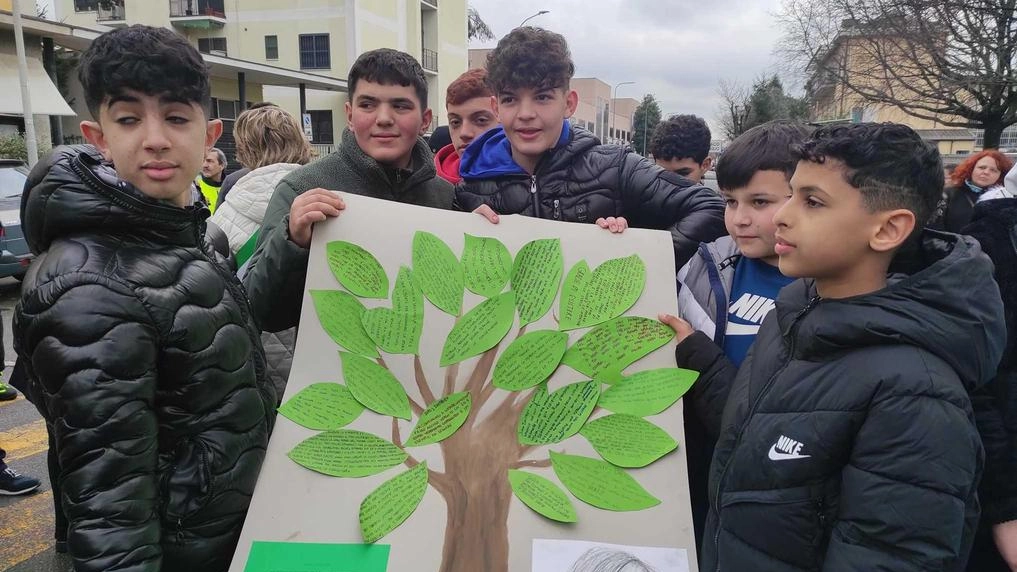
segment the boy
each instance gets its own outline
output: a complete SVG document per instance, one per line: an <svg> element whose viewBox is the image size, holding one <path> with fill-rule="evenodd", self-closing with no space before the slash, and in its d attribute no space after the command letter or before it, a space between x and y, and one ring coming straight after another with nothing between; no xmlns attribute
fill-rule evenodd
<svg viewBox="0 0 1017 572"><path fill-rule="evenodd" d="M299 320L313 224L330 216L338 216L344 205L335 190L401 202L444 209L452 209L453 186L436 175L433 156L421 136L431 122L432 112L427 106L427 80L419 63L409 54L390 49L378 49L362 54L351 67L348 78L349 100L345 106L349 128L344 132L341 144L334 153L290 173L278 184L266 211L256 249L243 280L262 329L273 332L296 326Z"/></svg>
<svg viewBox="0 0 1017 572"><path fill-rule="evenodd" d="M462 179L459 173L460 156L470 143L485 132L497 125L494 96L486 82L487 71L483 69L471 69L461 75L447 87L446 106L449 122L449 131L452 142L438 151L435 157L435 163L439 176L453 184L459 183Z"/></svg>
<svg viewBox="0 0 1017 572"><path fill-rule="evenodd" d="M197 50L171 30L135 25L100 35L82 56L78 74L93 121L82 121L82 134L93 146L61 147L31 171L22 210L26 239L37 258L28 271L14 318L15 346L26 367L29 394L54 431L62 505L69 522L67 541L76 571L139 570L227 570L267 446L275 405L274 388L264 380L264 354L241 286L202 243L206 208L190 204L192 183L223 125L208 118L210 91L207 67Z"/></svg>
<svg viewBox="0 0 1017 572"><path fill-rule="evenodd" d="M798 162L790 147L806 141L810 130L804 126L788 122L774 121L748 130L729 145L717 167L717 180L725 205L725 225L729 235L708 244L701 244L697 253L679 272L679 315L701 333L688 338L683 344L683 352L697 351L695 345L703 344L722 348L725 356L737 366L742 362L765 316L772 310L779 290L794 280L780 273L774 248L776 227L772 220L775 213L786 200L790 190L789 181ZM694 523L697 537L700 541L709 506L707 491L710 464L717 435L707 431L689 399L685 401L685 432Z"/></svg>
<svg viewBox="0 0 1017 572"><path fill-rule="evenodd" d="M693 255L699 243L723 236L723 202L712 191L666 171L623 146L602 145L592 134L568 123L578 104L578 94L568 88L575 69L565 40L561 35L533 27L519 27L506 35L488 57L488 83L496 96L498 116L502 126L485 132L463 152L459 170L465 180L456 187L457 205L471 211L484 206L500 214L518 214L562 221L595 223L603 217L611 226L619 218L635 227L672 229L678 268Z"/></svg>
<svg viewBox="0 0 1017 572"><path fill-rule="evenodd" d="M671 171L696 183L701 183L704 176L712 167L713 160L709 155L711 140L711 132L703 119L693 115L675 115L658 124L651 136L649 150L657 164L666 170Z"/></svg>
<svg viewBox="0 0 1017 572"><path fill-rule="evenodd" d="M723 391L724 361L719 349L687 357L690 367L701 370L704 397L695 402L720 431L710 475L711 506L701 551L701 570L963 570L978 514L976 491L983 455L967 391L984 383L994 375L1004 343L1003 310L990 263L971 238L921 229L935 209L943 186L939 153L908 127L889 123L822 127L796 151L800 159L791 182L791 197L774 216L780 271L789 277L808 277L782 289L774 312L767 317L729 392ZM672 317L664 317L685 344L689 326ZM722 427L717 407L725 401ZM888 275L892 264L901 274Z"/></svg>

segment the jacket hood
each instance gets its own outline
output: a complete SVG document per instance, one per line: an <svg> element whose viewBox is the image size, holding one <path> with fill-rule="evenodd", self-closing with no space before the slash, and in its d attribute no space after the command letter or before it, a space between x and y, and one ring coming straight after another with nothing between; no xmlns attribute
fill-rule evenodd
<svg viewBox="0 0 1017 572"><path fill-rule="evenodd" d="M992 379L1001 358L1006 336L1000 292L992 276L992 263L971 237L936 231L926 230L916 252L906 258L911 271L892 275L887 287L872 293L850 298L833 300L818 299L814 283L811 279L797 281L782 290L777 302L777 315L782 331L795 349L795 358L812 359L849 349L866 346L906 344L919 347L947 361L969 390ZM812 308L803 314L811 302Z"/></svg>
<svg viewBox="0 0 1017 572"><path fill-rule="evenodd" d="M113 234L121 232L145 236L164 243L192 246L200 245L209 211L205 206L180 207L148 197L132 185L118 178L115 170L94 147L88 145L58 146L52 153L33 168L26 183L21 205L21 219L26 240L33 253L38 254L48 249L53 241L62 236L91 232Z"/></svg>
<svg viewBox="0 0 1017 572"><path fill-rule="evenodd" d="M511 146L503 127L499 126L486 132L468 146L461 157L460 172L463 179L485 179L508 175L530 175L512 159ZM558 157L563 155L571 157L580 151L598 144L598 140L587 131L572 127L566 118L563 122L563 128L557 144L543 157L537 171L547 168L558 161Z"/></svg>
<svg viewBox="0 0 1017 572"><path fill-rule="evenodd" d="M448 144L439 150L435 157L435 167L439 176L453 184L456 184L462 180L459 172L460 164L460 157L456 152L454 144Z"/></svg>

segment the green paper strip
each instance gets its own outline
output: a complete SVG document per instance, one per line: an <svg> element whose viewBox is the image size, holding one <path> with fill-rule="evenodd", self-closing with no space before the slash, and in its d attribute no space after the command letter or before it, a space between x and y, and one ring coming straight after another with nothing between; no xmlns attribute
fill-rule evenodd
<svg viewBox="0 0 1017 572"><path fill-rule="evenodd" d="M368 359L350 353L340 352L343 375L347 386L356 400L367 408L380 414L409 420L411 416L408 396L402 385L389 370Z"/></svg>
<svg viewBox="0 0 1017 572"><path fill-rule="evenodd" d="M573 495L584 502L598 508L615 511L635 511L642 510L658 505L661 501L649 493L631 476L624 471L606 462L591 458L550 452L552 466L558 478Z"/></svg>
<svg viewBox="0 0 1017 572"><path fill-rule="evenodd" d="M621 379L621 372L628 366L660 347L668 343L674 336L673 330L657 320L632 316L616 318L593 329L570 347L563 358L563 363L596 380L608 383L614 383Z"/></svg>
<svg viewBox="0 0 1017 572"><path fill-rule="evenodd" d="M521 444L549 444L558 443L580 431L598 402L600 383L593 381L569 384L551 394L547 393L546 385L540 386L522 412L518 426L518 437Z"/></svg>
<svg viewBox="0 0 1017 572"><path fill-rule="evenodd" d="M466 288L479 295L489 298L501 293L508 281L512 270L512 257L508 249L498 239L487 237L478 237L466 234L464 251L462 261L464 271Z"/></svg>
<svg viewBox="0 0 1017 572"><path fill-rule="evenodd" d="M316 313L323 328L334 342L351 352L368 357L377 358L379 355L372 340L367 334L362 325L362 316L365 310L364 306L357 298L346 292L338 290L311 290L310 292Z"/></svg>
<svg viewBox="0 0 1017 572"><path fill-rule="evenodd" d="M422 413L418 422L404 445L408 447L421 446L440 442L454 434L465 422L470 412L472 400L470 392L459 392L444 397L435 401Z"/></svg>
<svg viewBox="0 0 1017 572"><path fill-rule="evenodd" d="M560 329L568 330L593 326L619 316L634 305L641 295L645 286L646 274L645 264L637 254L628 257L612 259L604 262L591 274L585 275L580 268L573 268L569 275L574 279L569 296L560 307Z"/></svg>
<svg viewBox="0 0 1017 572"><path fill-rule="evenodd" d="M329 267L336 278L344 287L357 296L371 298L387 298L389 285L387 275L379 262L372 254L356 244L343 241L332 241L326 244L326 249Z"/></svg>
<svg viewBox="0 0 1017 572"><path fill-rule="evenodd" d="M306 387L280 406L278 410L281 415L300 425L313 430L331 430L338 429L352 422L363 412L364 408L353 396L346 386L336 383L315 383Z"/></svg>
<svg viewBox="0 0 1017 572"><path fill-rule="evenodd" d="M542 516L555 521L566 523L572 523L577 521L577 516L573 504L565 493L551 481L539 475L518 470L510 469L508 473L510 485L515 495L527 506Z"/></svg>
<svg viewBox="0 0 1017 572"><path fill-rule="evenodd" d="M562 332L550 330L540 330L525 334L511 343L499 358L492 375L492 382L495 387L512 391L518 391L533 387L547 380L554 372L560 363L567 347L568 335Z"/></svg>
<svg viewBox="0 0 1017 572"><path fill-rule="evenodd" d="M386 545L307 543L254 541L243 572L387 572L390 546Z"/></svg>
<svg viewBox="0 0 1017 572"><path fill-rule="evenodd" d="M374 308L365 310L362 316L362 324L366 333L383 351L392 354L417 354L419 350L419 342L422 334L424 317L423 296L418 287L413 280L409 268L403 267L399 272L393 293L393 308Z"/></svg>
<svg viewBox="0 0 1017 572"><path fill-rule="evenodd" d="M641 371L623 378L603 393L598 404L602 408L617 413L625 413L643 417L658 414L669 408L689 390L699 376L698 372L677 368L663 368Z"/></svg>
<svg viewBox="0 0 1017 572"><path fill-rule="evenodd" d="M521 326L537 321L549 311L557 294L563 271L563 257L559 239L538 239L525 244L517 255L513 267L511 278L511 288L516 294Z"/></svg>
<svg viewBox="0 0 1017 572"><path fill-rule="evenodd" d="M515 294L508 292L486 300L465 314L455 325L446 339L440 361L442 367L460 362L470 357L478 355L497 345L511 329L514 320Z"/></svg>
<svg viewBox="0 0 1017 572"><path fill-rule="evenodd" d="M647 466L677 448L677 442L661 428L637 416L625 414L615 414L603 417L587 423L580 432L603 458L614 465L627 468L638 468Z"/></svg>
<svg viewBox="0 0 1017 572"><path fill-rule="evenodd" d="M426 462L422 462L407 471L396 476L382 484L365 498L360 505L359 517L362 536L365 542L374 543L398 527L416 510L424 495L428 482L428 474Z"/></svg>
<svg viewBox="0 0 1017 572"><path fill-rule="evenodd" d="M339 477L362 477L376 474L404 462L408 455L403 450L391 443L372 434L353 430L341 429L317 434L301 442L288 453L289 458L304 467L327 475Z"/></svg>
<svg viewBox="0 0 1017 572"><path fill-rule="evenodd" d="M464 276L462 266L450 248L438 237L428 232L417 231L414 236L412 250L413 276L423 293L436 307L453 316L458 316L461 310L464 290Z"/></svg>

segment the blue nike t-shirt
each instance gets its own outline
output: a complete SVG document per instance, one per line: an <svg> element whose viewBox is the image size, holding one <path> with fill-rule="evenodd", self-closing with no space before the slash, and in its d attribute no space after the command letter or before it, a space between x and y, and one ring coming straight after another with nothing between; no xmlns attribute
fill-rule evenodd
<svg viewBox="0 0 1017 572"><path fill-rule="evenodd" d="M761 323L766 316L775 306L775 301L780 289L794 281L780 273L778 268L757 259L743 257L738 261L735 271L730 298L727 327L723 347L725 354L736 366L740 366L757 334Z"/></svg>

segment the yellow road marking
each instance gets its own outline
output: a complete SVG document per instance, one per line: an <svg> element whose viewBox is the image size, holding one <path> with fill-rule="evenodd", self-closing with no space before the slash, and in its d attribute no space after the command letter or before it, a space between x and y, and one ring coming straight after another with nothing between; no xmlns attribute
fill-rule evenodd
<svg viewBox="0 0 1017 572"><path fill-rule="evenodd" d="M0 431L0 445L7 453L6 461L17 461L44 452L48 449L48 439L45 421L39 418L39 420L4 431Z"/></svg>
<svg viewBox="0 0 1017 572"><path fill-rule="evenodd" d="M52 491L48 490L41 493L27 496L4 508L5 517L0 522L0 570L6 570L37 555L54 545L53 534L54 525ZM7 518L11 513L17 511L15 518Z"/></svg>

